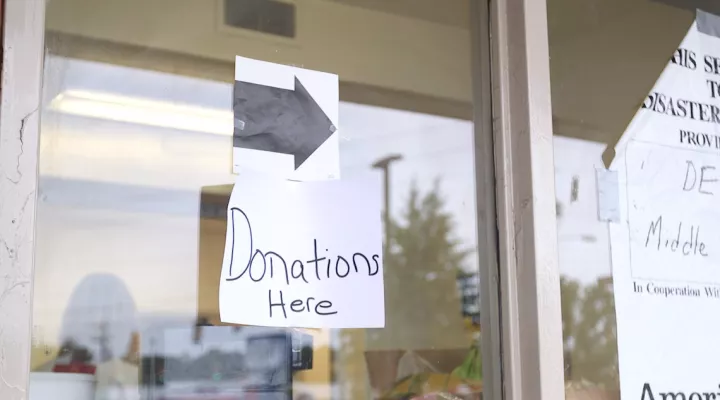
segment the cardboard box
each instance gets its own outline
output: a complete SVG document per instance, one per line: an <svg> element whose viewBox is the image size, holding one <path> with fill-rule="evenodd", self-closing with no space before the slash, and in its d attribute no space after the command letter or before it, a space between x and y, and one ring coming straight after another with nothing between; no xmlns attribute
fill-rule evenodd
<svg viewBox="0 0 720 400"><path fill-rule="evenodd" d="M407 350L373 350L364 352L368 369L369 382L375 397L377 397L391 389L398 380L402 378L397 376L397 372L400 361ZM469 351L468 347L460 349L440 349L414 350L413 352L433 366L435 372L444 373L451 373L454 369L462 364Z"/></svg>

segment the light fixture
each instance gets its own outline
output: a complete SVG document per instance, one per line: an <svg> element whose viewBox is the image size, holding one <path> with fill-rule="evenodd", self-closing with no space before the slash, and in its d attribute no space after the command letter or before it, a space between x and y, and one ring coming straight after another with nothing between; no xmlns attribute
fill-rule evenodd
<svg viewBox="0 0 720 400"><path fill-rule="evenodd" d="M231 136L233 132L233 112L229 110L224 110L153 100L104 93L75 90L69 90L58 95L50 104L50 109L61 113L164 128Z"/></svg>

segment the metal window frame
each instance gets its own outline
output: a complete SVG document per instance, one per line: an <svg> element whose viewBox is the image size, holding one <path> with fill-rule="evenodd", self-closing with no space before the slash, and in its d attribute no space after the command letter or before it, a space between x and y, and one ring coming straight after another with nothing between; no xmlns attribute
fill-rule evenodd
<svg viewBox="0 0 720 400"><path fill-rule="evenodd" d="M475 158L478 217L478 248L481 255L483 354L485 369L485 399L564 399L562 330L557 250L546 0L474 0L471 7L475 110ZM27 400L32 326L32 289L34 258L35 215L38 182L39 116L43 70L45 0L4 0L4 21L3 60L0 93L0 286L0 400Z"/></svg>
<svg viewBox="0 0 720 400"><path fill-rule="evenodd" d="M481 351L483 370L483 398L492 399L503 399L503 369L501 329L500 268L498 248L498 217L496 203L495 151L493 146L492 85L491 41L489 0L471 0L471 57L473 78L474 140L477 234L477 245L480 269L480 279Z"/></svg>

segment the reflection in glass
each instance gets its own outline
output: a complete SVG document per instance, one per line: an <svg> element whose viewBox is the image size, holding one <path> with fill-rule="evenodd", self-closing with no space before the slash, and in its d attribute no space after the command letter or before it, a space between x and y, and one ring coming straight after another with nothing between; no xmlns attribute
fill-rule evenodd
<svg viewBox="0 0 720 400"><path fill-rule="evenodd" d="M340 103L342 180L374 174L385 174L385 271L386 327L382 329L277 329L224 325L219 319L217 300L226 225L226 206L234 177L231 173L232 119L230 83L55 55L47 56L42 125L32 361L33 381L57 389L57 379L75 380L73 399L217 399L336 399L411 398L430 393L455 392L476 399L482 390L479 342L479 320L473 158L473 127L469 121L389 108L345 102Z"/></svg>
<svg viewBox="0 0 720 400"><path fill-rule="evenodd" d="M618 385L617 337L609 251L609 232L606 224L597 218L597 189L595 169L602 165L601 156L605 146L600 143L555 136L556 164L556 183L559 255L561 276L561 296L565 369L565 378L568 385L566 397L581 399L585 396L597 396L601 399L615 398Z"/></svg>
<svg viewBox="0 0 720 400"><path fill-rule="evenodd" d="M558 242L564 341L566 396L569 400L589 398L616 400L620 398L619 389L618 351L612 276L611 249L608 224L598 220L596 168L605 168L616 157L614 147L662 71L694 19L696 7L716 7L715 2L692 2L669 0L604 1L595 3L558 0L548 0L548 18L552 96L556 193L558 204Z"/></svg>

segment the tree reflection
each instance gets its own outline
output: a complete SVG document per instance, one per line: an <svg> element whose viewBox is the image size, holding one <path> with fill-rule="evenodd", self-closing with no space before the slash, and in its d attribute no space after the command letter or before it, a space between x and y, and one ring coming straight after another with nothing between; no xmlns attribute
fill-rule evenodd
<svg viewBox="0 0 720 400"><path fill-rule="evenodd" d="M617 329L612 279L609 277L597 279L593 284L585 284L564 275L561 279L561 299L563 330L565 377L567 383L579 382L611 388L619 387L618 366ZM561 202L556 202L556 212L559 219L563 217L563 208Z"/></svg>
<svg viewBox="0 0 720 400"><path fill-rule="evenodd" d="M609 387L617 387L618 383L617 336L614 300L611 279L601 279L592 284L583 286L578 282L563 276L561 283L563 329L566 376L567 381L580 381L603 385Z"/></svg>
<svg viewBox="0 0 720 400"><path fill-rule="evenodd" d="M470 252L464 249L455 232L455 223L452 214L446 211L440 187L440 181L436 180L432 189L423 195L414 183L410 190L404 210L399 219L391 218L389 251L384 257L386 313L386 327L381 334L385 337L384 344L396 348L412 349L438 347L458 347L467 346L461 341L464 337L462 311L457 286L457 278Z"/></svg>
<svg viewBox="0 0 720 400"><path fill-rule="evenodd" d="M414 183L410 188L405 205L399 217L390 218L389 243L383 260L385 291L385 328L364 331L344 329L340 337L339 356L342 361L339 381L346 385L343 398L365 398L368 369L378 368L395 378L397 365L366 365L365 352L371 350L403 351L425 349L464 349L470 346L472 335L465 325L457 278L465 273L463 267L471 253L457 237L454 216L446 210L439 179L432 188L423 194ZM378 389L374 383L370 382L374 389Z"/></svg>

